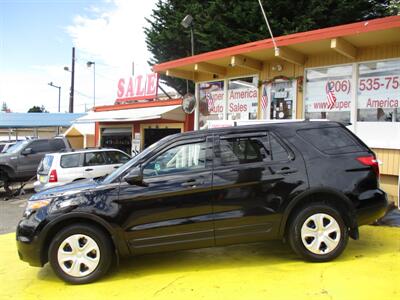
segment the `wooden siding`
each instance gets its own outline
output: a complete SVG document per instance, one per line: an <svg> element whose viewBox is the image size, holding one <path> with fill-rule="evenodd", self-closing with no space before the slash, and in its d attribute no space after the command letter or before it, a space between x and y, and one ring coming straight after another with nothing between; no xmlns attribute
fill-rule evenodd
<svg viewBox="0 0 400 300"><path fill-rule="evenodd" d="M398 176L399 174L400 156L400 150L392 149L374 149L372 150L376 153L377 157L382 164L380 166L380 170L381 174L388 175Z"/></svg>
<svg viewBox="0 0 400 300"><path fill-rule="evenodd" d="M341 64L350 64L356 62L361 62L365 61L387 59L400 57L400 44L395 44L391 45L378 46L374 47L362 48L357 49L357 56L355 60L350 59L332 51L308 57L305 64L305 68L319 67L336 65Z"/></svg>
<svg viewBox="0 0 400 300"><path fill-rule="evenodd" d="M398 206L399 206L399 202L398 193L399 189L398 188L398 176L382 175L380 181L380 188L386 192L388 197L389 201L394 203Z"/></svg>

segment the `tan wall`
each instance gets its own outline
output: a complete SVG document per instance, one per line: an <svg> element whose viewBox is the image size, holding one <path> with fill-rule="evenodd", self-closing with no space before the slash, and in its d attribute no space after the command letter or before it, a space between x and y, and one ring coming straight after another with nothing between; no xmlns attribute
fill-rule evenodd
<svg viewBox="0 0 400 300"><path fill-rule="evenodd" d="M381 162L380 169L381 174L398 176L399 174L400 158L400 150L390 149L373 149L379 160Z"/></svg>
<svg viewBox="0 0 400 300"><path fill-rule="evenodd" d="M97 146L95 144L95 136L93 135L87 135L86 138L86 147L93 147Z"/></svg>
<svg viewBox="0 0 400 300"><path fill-rule="evenodd" d="M55 136L57 136L57 128L38 128L37 130L37 134L39 138L51 138ZM15 134L17 133L18 137L31 136L36 136L36 131L33 129L18 129L17 131L14 129L11 134L12 138L15 138ZM9 133L8 129L0 129L0 136L4 137L8 137ZM63 134L66 130L68 128L60 128L60 134Z"/></svg>
<svg viewBox="0 0 400 300"><path fill-rule="evenodd" d="M69 141L73 149L82 149L84 146L83 140L83 136L67 136L67 138Z"/></svg>
<svg viewBox="0 0 400 300"><path fill-rule="evenodd" d="M380 184L381 189L385 191L387 193L389 201L395 203L398 207L399 205L399 200L398 195L399 191L398 186L398 177L396 176L385 175L381 175Z"/></svg>

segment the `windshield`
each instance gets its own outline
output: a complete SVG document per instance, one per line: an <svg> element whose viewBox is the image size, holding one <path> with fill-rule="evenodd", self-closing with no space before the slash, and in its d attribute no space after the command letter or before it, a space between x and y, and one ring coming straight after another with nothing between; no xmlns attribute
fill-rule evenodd
<svg viewBox="0 0 400 300"><path fill-rule="evenodd" d="M134 165L140 160L144 157L155 148L155 147L159 145L162 140L159 141L151 145L127 162L121 166L112 173L107 176L103 181L102 183L107 184L111 183L132 166Z"/></svg>
<svg viewBox="0 0 400 300"><path fill-rule="evenodd" d="M24 141L19 141L15 144L6 150L6 153L16 153L18 152L26 146L26 145L30 142L26 140Z"/></svg>

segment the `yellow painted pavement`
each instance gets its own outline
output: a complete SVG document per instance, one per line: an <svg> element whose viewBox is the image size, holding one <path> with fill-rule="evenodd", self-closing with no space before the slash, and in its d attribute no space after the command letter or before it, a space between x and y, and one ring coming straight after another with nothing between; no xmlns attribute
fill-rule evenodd
<svg viewBox="0 0 400 300"><path fill-rule="evenodd" d="M33 268L18 259L14 234L0 235L0 299L128 299L220 299L224 300L241 299L245 300L260 299L308 299L353 299L373 300L400 299L400 228L366 226L361 228L361 240L357 241L350 240L347 248L342 256L333 262L320 264L304 262L291 252L287 246L277 241L246 245L241 245L135 257L123 260L118 268L114 268L110 274L96 283L78 286L68 285L57 278L47 264L44 268Z"/></svg>

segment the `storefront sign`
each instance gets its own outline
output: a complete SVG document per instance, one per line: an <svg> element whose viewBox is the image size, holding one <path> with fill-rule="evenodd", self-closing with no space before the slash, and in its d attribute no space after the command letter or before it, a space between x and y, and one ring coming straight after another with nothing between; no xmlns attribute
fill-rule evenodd
<svg viewBox="0 0 400 300"><path fill-rule="evenodd" d="M127 102L131 100L136 100L153 99L157 97L158 83L159 77L157 73L152 73L145 75L136 75L138 76L127 78L129 79L121 78L118 82L118 87L116 104Z"/></svg>
<svg viewBox="0 0 400 300"><path fill-rule="evenodd" d="M399 108L400 96L400 76L390 76L386 75L384 76L364 77L359 80L358 89L358 109L369 109L373 108L377 109L380 108L384 109L389 108L387 109Z"/></svg>
<svg viewBox="0 0 400 300"><path fill-rule="evenodd" d="M339 80L322 80L311 82L307 82L306 91L307 93L305 101L306 109L307 112L325 112L330 111L334 112L343 111L350 111L351 105L351 84L349 79L341 79Z"/></svg>
<svg viewBox="0 0 400 300"><path fill-rule="evenodd" d="M211 91L213 92L206 93L205 97L207 102L208 108L210 114L223 114L224 112L224 91Z"/></svg>

